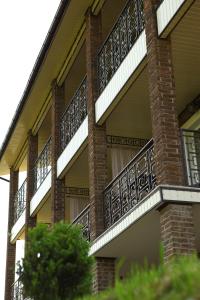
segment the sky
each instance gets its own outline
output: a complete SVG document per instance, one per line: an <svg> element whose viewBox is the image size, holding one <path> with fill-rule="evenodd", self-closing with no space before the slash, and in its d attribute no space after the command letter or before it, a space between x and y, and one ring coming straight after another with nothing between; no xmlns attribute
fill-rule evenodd
<svg viewBox="0 0 200 300"><path fill-rule="evenodd" d="M4 139L7 131L15 112L24 90L35 61L49 28L59 4L60 0L6 0L0 0L0 35L1 39L0 54L0 129L0 147ZM0 222L0 300L4 299L4 279L6 255L8 202L8 197L9 183L0 180L0 207L1 211Z"/></svg>

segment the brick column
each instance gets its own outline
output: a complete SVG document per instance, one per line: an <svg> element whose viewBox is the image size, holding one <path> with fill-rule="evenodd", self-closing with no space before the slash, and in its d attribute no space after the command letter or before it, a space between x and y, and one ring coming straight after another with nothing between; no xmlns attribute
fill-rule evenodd
<svg viewBox="0 0 200 300"><path fill-rule="evenodd" d="M97 293L106 289L109 287L113 287L115 282L115 258L111 258L97 257L96 260L95 264L93 268L93 275L94 273L93 280L93 292L96 293Z"/></svg>
<svg viewBox="0 0 200 300"><path fill-rule="evenodd" d="M32 198L34 194L34 189L35 185L34 184L35 180L34 171L35 163L37 159L38 155L38 136L36 135L34 136L31 131L29 131L28 136L28 145L27 164L27 190L26 209L26 213L25 232L25 246L28 239L28 230L36 226L36 216L31 218L30 213L30 203Z"/></svg>
<svg viewBox="0 0 200 300"><path fill-rule="evenodd" d="M89 165L90 211L91 241L95 240L104 230L103 200L103 192L107 183L107 153L106 130L105 124L101 126L97 126L95 119L95 102L98 96L97 59L97 55L101 42L101 15L94 16L89 8L86 15L86 57L87 79L87 98L88 120L88 149ZM93 270L93 292L96 293L107 288L108 287L114 285L115 268L114 267L114 258L102 258L97 257L94 269Z"/></svg>
<svg viewBox="0 0 200 300"><path fill-rule="evenodd" d="M194 229L193 218L192 206L183 204L182 205L174 204L169 204L160 211L161 234L161 238L163 243L164 251L164 258L166 262L175 255L188 255L194 253L196 248L195 241Z"/></svg>
<svg viewBox="0 0 200 300"><path fill-rule="evenodd" d="M175 80L174 78L170 36L165 39L158 38L157 29L156 8L160 0L146 0L144 3L145 23L147 46L147 53L149 89L152 123L152 128L155 151L155 168L157 180L157 184L163 184L184 185L184 180L183 155L181 149L181 144L176 107L175 94ZM182 205L170 204L160 210L161 234L162 240L164 247L164 258L166 261L171 257L178 254L187 254L192 252L195 248L195 237L191 205Z"/></svg>
<svg viewBox="0 0 200 300"><path fill-rule="evenodd" d="M65 204L64 179L57 179L57 160L61 153L60 130L60 122L64 107L64 91L63 87L58 87L58 86L55 80L52 83L52 125L51 129L52 137L52 150L51 154L52 154L51 158L52 168L51 170L52 174L52 186L51 190L52 210L52 223L55 223L65 219Z"/></svg>
<svg viewBox="0 0 200 300"><path fill-rule="evenodd" d="M8 225L7 246L7 254L6 263L5 284L5 295L4 299L7 300L11 300L12 294L12 284L14 283L15 273L15 262L16 248L16 244L11 244L10 241L10 235L12 227L14 224L14 200L16 193L18 189L18 171L14 171L12 168L10 171L10 186L9 197L8 218Z"/></svg>
<svg viewBox="0 0 200 300"><path fill-rule="evenodd" d="M172 184L179 185L184 184L182 156L180 142L180 136L176 109L175 94L175 83L173 69L170 36L166 39L158 39L157 32L156 7L160 0L149 0L144 2L145 22L147 45L148 76L149 84L149 91L151 107L152 127L155 151L156 173L158 184L164 183L165 184Z"/></svg>
<svg viewBox="0 0 200 300"><path fill-rule="evenodd" d="M86 15L86 57L87 77L88 91L87 95L88 117L88 142L89 172L90 194L91 237L92 241L104 231L103 204L103 192L107 183L107 156L106 133L106 125L98 126L95 121L95 103L98 94L97 91L97 55L101 40L101 15L94 16L89 9Z"/></svg>

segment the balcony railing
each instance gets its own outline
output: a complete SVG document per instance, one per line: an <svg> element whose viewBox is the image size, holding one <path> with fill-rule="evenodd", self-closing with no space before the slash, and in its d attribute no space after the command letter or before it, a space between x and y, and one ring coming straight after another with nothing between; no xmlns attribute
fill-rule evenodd
<svg viewBox="0 0 200 300"><path fill-rule="evenodd" d="M87 78L85 77L78 89L74 95L69 105L65 111L62 117L61 122L61 147L62 151L64 150L66 146L72 138L84 120L87 115Z"/></svg>
<svg viewBox="0 0 200 300"><path fill-rule="evenodd" d="M14 201L14 224L17 221L22 214L26 206L26 199L27 183L27 179L25 179L25 180L17 192Z"/></svg>
<svg viewBox="0 0 200 300"><path fill-rule="evenodd" d="M12 300L24 300L23 293L23 288L22 283L18 280L13 284L12 289Z"/></svg>
<svg viewBox="0 0 200 300"><path fill-rule="evenodd" d="M112 182L108 186L105 190L104 195L104 208L105 228L108 228L117 221L125 214L140 202L149 192L155 188L156 184L156 178L154 170L155 161L154 160L154 149L153 140L150 140L140 151L128 164Z"/></svg>
<svg viewBox="0 0 200 300"><path fill-rule="evenodd" d="M200 187L200 131L190 130L184 130L186 129L182 130L183 143L185 156L185 163L187 171L187 179L188 185L193 186Z"/></svg>
<svg viewBox="0 0 200 300"><path fill-rule="evenodd" d="M104 43L98 55L98 68L99 90L100 95L114 74L126 56L134 44L136 40L144 28L143 5L143 0L129 0L127 4L121 14L114 26L111 32Z"/></svg>
<svg viewBox="0 0 200 300"><path fill-rule="evenodd" d="M73 222L73 224L77 224L82 226L82 229L83 235L86 239L86 240L90 241L90 205L88 205L77 217Z"/></svg>
<svg viewBox="0 0 200 300"><path fill-rule="evenodd" d="M36 161L34 171L34 180L35 178L34 185L34 191L36 192L43 182L47 176L51 169L51 137L50 137L47 142L42 151L38 157L38 158Z"/></svg>

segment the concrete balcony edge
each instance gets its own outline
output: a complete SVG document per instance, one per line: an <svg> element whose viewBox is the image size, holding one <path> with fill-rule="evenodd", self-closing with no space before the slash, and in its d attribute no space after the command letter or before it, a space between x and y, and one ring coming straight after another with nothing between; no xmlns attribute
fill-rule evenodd
<svg viewBox="0 0 200 300"><path fill-rule="evenodd" d="M98 237L92 244L89 253L91 255L93 255L123 232L154 208L158 209L158 208L167 203L177 203L181 204L186 203L192 203L190 204L200 203L200 189L198 188L179 186L163 185L158 186L140 202L128 212L119 220Z"/></svg>

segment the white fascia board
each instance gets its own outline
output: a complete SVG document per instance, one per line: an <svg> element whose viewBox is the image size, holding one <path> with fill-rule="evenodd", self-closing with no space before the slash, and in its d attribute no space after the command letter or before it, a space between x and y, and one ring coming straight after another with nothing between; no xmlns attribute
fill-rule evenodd
<svg viewBox="0 0 200 300"><path fill-rule="evenodd" d="M200 203L200 188L180 187L163 186L162 189L162 201L167 202L177 202L186 203Z"/></svg>
<svg viewBox="0 0 200 300"><path fill-rule="evenodd" d="M121 64L116 72L97 100L95 104L95 112L96 122L98 123L106 111L110 108L111 104L113 105L117 105L117 101L115 101L117 96L120 92L131 76L136 70L146 55L147 51L146 44L146 38L145 29L143 31L124 60Z"/></svg>
<svg viewBox="0 0 200 300"><path fill-rule="evenodd" d="M158 35L162 35L161 34L165 29L174 17L180 8L186 1L187 0L164 0L161 4L157 10L157 19Z"/></svg>
<svg viewBox="0 0 200 300"><path fill-rule="evenodd" d="M11 233L11 240L10 238L11 243L13 243L21 233L21 232L23 229L25 225L25 209L22 214L16 222L12 228Z"/></svg>
<svg viewBox="0 0 200 300"><path fill-rule="evenodd" d="M80 126L77 131L60 156L57 161L57 176L58 178L71 161L75 155L79 150L83 143L84 143L88 136L88 115Z"/></svg>
<svg viewBox="0 0 200 300"><path fill-rule="evenodd" d="M190 204L199 203L200 205L200 189L191 187L175 186L161 185L163 186L159 186L148 195L135 207L109 228L93 242L90 249L89 254L93 255L107 244L110 242L138 220L151 210L159 207L165 203L178 203L182 204L187 203L192 203Z"/></svg>
<svg viewBox="0 0 200 300"><path fill-rule="evenodd" d="M35 211L39 208L43 200L47 195L51 188L51 172L50 170L47 176L41 185L36 192L31 200L30 205L30 215L33 215Z"/></svg>

